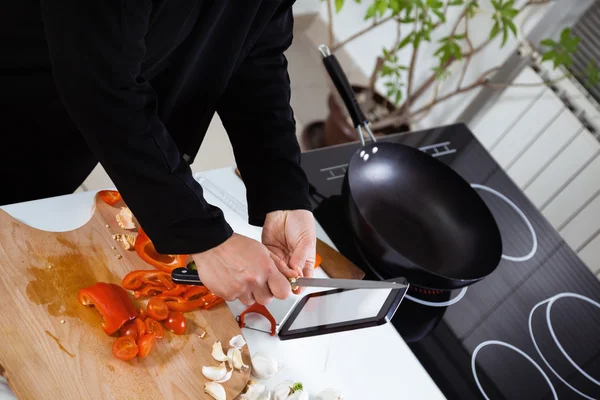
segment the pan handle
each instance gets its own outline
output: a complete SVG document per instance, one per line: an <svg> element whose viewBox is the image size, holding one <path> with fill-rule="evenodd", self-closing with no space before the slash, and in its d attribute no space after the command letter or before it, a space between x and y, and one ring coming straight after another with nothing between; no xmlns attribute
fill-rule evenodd
<svg viewBox="0 0 600 400"><path fill-rule="evenodd" d="M318 48L323 57L323 63L338 92L340 95L352 119L354 125L358 131L362 145L365 145L362 129L366 130L372 140L376 142L375 137L370 129L368 121L357 101L354 93L345 73L335 55L331 54L330 50L326 45L322 44Z"/></svg>

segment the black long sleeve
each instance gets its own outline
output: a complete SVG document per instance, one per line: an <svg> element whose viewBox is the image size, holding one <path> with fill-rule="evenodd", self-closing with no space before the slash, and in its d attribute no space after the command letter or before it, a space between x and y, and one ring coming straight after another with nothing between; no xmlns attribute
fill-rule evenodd
<svg viewBox="0 0 600 400"><path fill-rule="evenodd" d="M174 254L188 254L212 248L227 239L232 232L219 209L212 206L204 200L200 185L193 179L190 168L183 160L173 140L158 117L157 108L158 99L151 85L141 77L141 65L146 51L145 38L152 9L149 1L103 1L83 2L75 0L56 1L42 0L42 14L57 88L69 113L88 143L159 252Z"/></svg>
<svg viewBox="0 0 600 400"><path fill-rule="evenodd" d="M199 0L195 2L181 2L169 0L147 0L127 1L109 0L90 2L41 0L43 21L55 83L66 109L90 148L101 163L159 252L174 254L192 254L212 248L226 240L233 233L220 210L205 201L201 187L194 179L180 151L203 135L213 113L217 110L228 132L248 193L250 223L261 225L268 211L288 209L309 209L307 181L299 163L300 151L295 135L295 123L290 105L290 85L284 51L291 43L293 26L292 1L267 1Z"/></svg>
<svg viewBox="0 0 600 400"><path fill-rule="evenodd" d="M293 30L292 1L286 1L281 6L232 77L223 96L218 105L217 109L232 143L237 164L246 185L249 214L249 223L261 226L267 213L275 210L304 209L311 210L311 205L308 196L308 185L306 177L300 165L300 150L296 137L296 125L290 103L290 81L284 51L292 44Z"/></svg>

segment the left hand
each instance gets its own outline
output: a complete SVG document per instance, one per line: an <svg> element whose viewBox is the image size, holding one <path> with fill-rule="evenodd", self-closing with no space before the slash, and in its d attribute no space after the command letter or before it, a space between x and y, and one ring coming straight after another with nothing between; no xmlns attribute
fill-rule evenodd
<svg viewBox="0 0 600 400"><path fill-rule="evenodd" d="M275 211L267 214L262 233L262 242L270 252L272 258L280 272L288 278L307 277L312 277L314 269L316 250L316 235L314 218L312 212L305 210L288 210L286 211ZM293 293L297 294L301 293L303 288L298 287Z"/></svg>

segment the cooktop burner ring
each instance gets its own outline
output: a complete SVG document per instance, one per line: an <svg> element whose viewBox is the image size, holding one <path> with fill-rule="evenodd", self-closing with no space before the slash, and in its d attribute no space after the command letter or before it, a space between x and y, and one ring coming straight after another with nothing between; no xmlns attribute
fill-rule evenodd
<svg viewBox="0 0 600 400"><path fill-rule="evenodd" d="M594 400L595 398L587 395L576 388L566 381L549 363L542 353L535 338L532 326L532 320L535 310L548 302L546 310L546 322L552 337L558 349L569 362L576 369L589 380L599 386L600 386L600 382L592 377L580 368L568 355L558 340L552 326L550 315L551 308L555 301L561 298L576 298L587 302L599 308L600 308L600 303L597 302L585 296L575 293L563 292L551 297L536 304L529 313L528 323L530 336L539 355L548 368L551 370L554 375L573 391L585 398L590 400Z"/></svg>
<svg viewBox="0 0 600 400"><path fill-rule="evenodd" d="M422 305L433 307L446 307L455 304L463 298L467 291L468 287L464 287L461 291L455 298L442 302L432 302L416 298L406 293L404 297L412 301Z"/></svg>
<svg viewBox="0 0 600 400"><path fill-rule="evenodd" d="M527 217L514 202L501 193L487 186L479 184L470 184L474 189L478 189L486 191L493 194L508 204L521 218L527 226L532 236L532 248L529 253L523 256L510 256L502 254L501 258L510 261L518 262L522 262L530 260L536 254L538 245L537 236L535 230L533 226Z"/></svg>
<svg viewBox="0 0 600 400"><path fill-rule="evenodd" d="M516 352L522 356L532 364L542 375L546 381L552 392L554 399L558 400L558 396L556 391L548 375L544 371L538 363L534 360L526 353L522 350L508 343L496 340L489 340L479 344L473 352L471 359L471 367L473 376L478 387L480 391L486 400L490 400L483 388L479 380L476 369L476 357L480 350L487 346L496 345L508 348Z"/></svg>

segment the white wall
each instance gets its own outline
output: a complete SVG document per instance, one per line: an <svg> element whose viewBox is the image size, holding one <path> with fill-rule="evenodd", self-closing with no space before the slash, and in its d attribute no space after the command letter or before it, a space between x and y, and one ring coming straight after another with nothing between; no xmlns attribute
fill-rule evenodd
<svg viewBox="0 0 600 400"><path fill-rule="evenodd" d="M369 76L377 58L384 46L388 47L393 44L396 32L395 22L390 21L347 44L344 48L365 75ZM417 87L431 75L431 68L437 65L437 60L432 56L438 46L437 40L450 32L461 11L461 7L451 7L445 24L437 29L432 36L432 42L422 45L416 65L414 87ZM358 31L369 26L370 21L364 21L365 12L372 1L364 0L359 5L353 0L346 0L344 7L339 14L334 14L334 33L337 39L341 41ZM517 46L517 41L513 36L504 48L500 48L500 38L498 37L472 60L463 85L471 82L483 72L502 63ZM425 127L454 122L476 94L476 90L457 96L437 106L417 127ZM474 47L488 39L491 16L482 12L470 22L469 31ZM517 17L517 25L522 33L527 35L548 9L547 5L531 6L523 13ZM456 87L460 74L459 62L452 67L452 77L445 82L441 88L440 94L449 93ZM398 54L402 64L409 65L413 47L407 46ZM428 103L431 99L432 92L424 95L415 106ZM479 1L483 10L493 10L488 0ZM321 17L327 22L327 8L325 2L321 6ZM464 32L464 25L458 28L458 33ZM382 93L386 92L381 85L377 89ZM411 33L408 24L405 29L406 34ZM526 0L518 0L517 5L523 4Z"/></svg>

